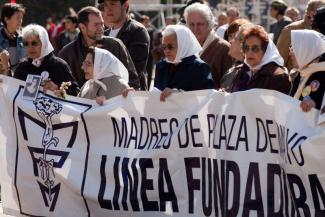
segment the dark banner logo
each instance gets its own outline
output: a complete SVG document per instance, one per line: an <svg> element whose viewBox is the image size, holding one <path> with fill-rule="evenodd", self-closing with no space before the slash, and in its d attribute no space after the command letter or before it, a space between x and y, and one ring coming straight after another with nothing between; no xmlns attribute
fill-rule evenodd
<svg viewBox="0 0 325 217"><path fill-rule="evenodd" d="M20 108L18 108L18 115L21 128L24 139L28 142L28 149L31 155L33 162L33 168L34 174L37 178L36 181L40 189L46 207L49 207L49 211L53 212L55 210L55 206L59 197L60 189L60 183L55 178L54 168L62 168L69 154L69 152L57 150L60 144L61 148L63 145L59 138L55 136L55 130L72 127L72 134L69 141L66 145L67 148L72 148L77 136L78 125L78 121L66 123L53 124L52 119L54 116L59 114L62 110L62 105L59 103L49 98L43 96L38 98L33 101L33 105L35 106L36 112L42 121L40 121L26 113ZM33 146L33 144L29 144L25 121L27 119L28 119L44 129L42 139L40 142L41 146Z"/></svg>

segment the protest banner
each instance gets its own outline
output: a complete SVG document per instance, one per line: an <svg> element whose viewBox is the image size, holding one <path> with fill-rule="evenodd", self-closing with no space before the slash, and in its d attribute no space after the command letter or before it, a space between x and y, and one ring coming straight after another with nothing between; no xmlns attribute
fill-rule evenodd
<svg viewBox="0 0 325 217"><path fill-rule="evenodd" d="M127 98L117 97L105 102L104 106L97 106L94 101L68 96L65 100L40 91L35 101L23 100L24 82L2 76L4 81L0 86L0 160L3 207L5 213L17 216L151 216L225 216L273 216L325 216L325 169L323 165L325 158L325 125L317 125L319 111L314 109L310 112L304 114L299 107L299 102L278 92L267 90L254 90L230 94L210 90L190 92L174 93L164 102L159 102L159 93L131 92Z"/></svg>

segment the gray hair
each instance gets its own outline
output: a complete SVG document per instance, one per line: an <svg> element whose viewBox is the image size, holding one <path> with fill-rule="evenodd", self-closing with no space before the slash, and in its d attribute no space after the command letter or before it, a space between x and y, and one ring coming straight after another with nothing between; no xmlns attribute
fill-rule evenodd
<svg viewBox="0 0 325 217"><path fill-rule="evenodd" d="M187 24L188 24L188 14L192 12L198 12L205 18L208 23L208 26L211 28L213 28L215 24L215 19L213 14L210 8L205 4L198 3L194 3L186 8L184 14L185 19Z"/></svg>
<svg viewBox="0 0 325 217"><path fill-rule="evenodd" d="M174 28L174 25L167 25L169 26L165 26L167 27L163 30L162 35L163 38L167 36L173 35L175 34L177 36L176 32Z"/></svg>
<svg viewBox="0 0 325 217"><path fill-rule="evenodd" d="M27 26L23 28L22 33L23 38L32 37L32 36L39 37L40 37L39 29L39 25L35 24L31 24L27 25Z"/></svg>
<svg viewBox="0 0 325 217"><path fill-rule="evenodd" d="M315 11L319 8L325 5L325 1L323 0L311 0L307 3L306 10L307 11Z"/></svg>

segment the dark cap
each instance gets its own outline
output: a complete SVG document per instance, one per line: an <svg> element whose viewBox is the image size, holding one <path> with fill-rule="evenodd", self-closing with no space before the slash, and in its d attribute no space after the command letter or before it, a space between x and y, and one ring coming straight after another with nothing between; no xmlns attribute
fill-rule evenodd
<svg viewBox="0 0 325 217"><path fill-rule="evenodd" d="M319 8L318 8L314 17L313 23L312 24L312 28L314 29L318 29L324 36L325 34L325 8L324 6Z"/></svg>
<svg viewBox="0 0 325 217"><path fill-rule="evenodd" d="M284 15L285 12L288 6L286 2L282 0L275 0L271 2L271 7L275 9L276 10L278 10L280 14Z"/></svg>
<svg viewBox="0 0 325 217"><path fill-rule="evenodd" d="M198 3L204 4L204 0L188 0L186 4L186 7L190 6L191 4Z"/></svg>
<svg viewBox="0 0 325 217"><path fill-rule="evenodd" d="M121 3L122 4L123 4L127 1L129 0L112 0L115 1L120 1ZM105 0L98 0L98 2L99 4L104 3Z"/></svg>

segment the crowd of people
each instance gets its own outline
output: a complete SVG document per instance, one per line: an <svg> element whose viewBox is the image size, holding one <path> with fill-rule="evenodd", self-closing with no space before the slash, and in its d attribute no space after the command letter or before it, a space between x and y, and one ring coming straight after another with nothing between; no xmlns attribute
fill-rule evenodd
<svg viewBox="0 0 325 217"><path fill-rule="evenodd" d="M216 16L204 0L189 0L181 10L178 20L173 17L166 17L166 26L155 31L150 25L150 17L143 15L138 22L129 15L129 0L98 0L98 6L88 6L81 9L76 16L70 15L63 18L64 25L55 27L49 18L45 27L37 24L30 24L22 28L25 9L21 4L11 3L4 4L1 11L0 46L0 73L25 81L28 74L40 75L46 70L50 76L42 83L44 91L49 90L60 96L62 82L71 82L67 94L96 100L101 105L108 99L121 94L126 97L129 91L148 90L153 82L154 89L161 90L161 101L176 91L187 91L207 89L214 89L231 93L257 88L276 90L300 100L301 109L308 113L312 108L321 109L325 88L325 0L311 0L307 3L303 17L300 20L300 12L294 7L289 7L284 0L273 0L270 4L270 15L275 19L269 30L242 17L238 8L232 7Z"/></svg>

